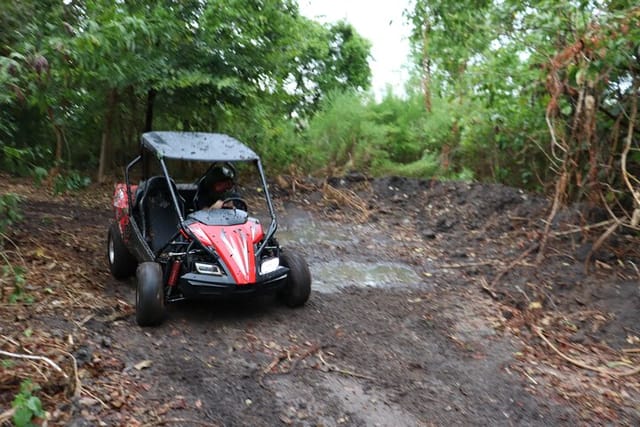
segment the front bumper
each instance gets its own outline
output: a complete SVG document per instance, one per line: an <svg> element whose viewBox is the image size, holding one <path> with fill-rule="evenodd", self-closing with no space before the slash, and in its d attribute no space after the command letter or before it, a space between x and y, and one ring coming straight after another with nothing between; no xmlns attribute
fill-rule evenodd
<svg viewBox="0 0 640 427"><path fill-rule="evenodd" d="M255 283L239 285L229 276L217 276L192 272L184 274L180 279L179 284L180 290L185 298L192 298L212 296L240 295L275 292L285 286L289 271L289 269L281 266L276 270L267 274L259 275Z"/></svg>

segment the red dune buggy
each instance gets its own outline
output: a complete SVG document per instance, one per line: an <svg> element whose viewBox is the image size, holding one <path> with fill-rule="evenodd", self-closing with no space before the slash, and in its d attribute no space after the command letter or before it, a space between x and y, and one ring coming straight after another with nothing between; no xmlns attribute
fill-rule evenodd
<svg viewBox="0 0 640 427"><path fill-rule="evenodd" d="M142 134L140 154L125 167L125 182L116 184L113 202L115 218L108 231L107 256L111 274L119 280L135 275L137 279L136 296L136 320L140 326L158 325L164 318L165 304L189 298L276 291L282 302L291 307L303 306L310 296L311 278L307 263L299 254L281 247L275 237L277 222L261 162L257 154L236 139L222 134L186 132L150 132ZM259 218L249 215L247 204L237 193L219 202L222 208L213 208L200 202L211 184L210 172L214 170L236 175L238 168L260 181L257 193L264 197L267 219L265 228ZM170 166L182 172L205 171L199 178L176 183L169 171ZM130 183L134 175L141 179L137 185Z"/></svg>

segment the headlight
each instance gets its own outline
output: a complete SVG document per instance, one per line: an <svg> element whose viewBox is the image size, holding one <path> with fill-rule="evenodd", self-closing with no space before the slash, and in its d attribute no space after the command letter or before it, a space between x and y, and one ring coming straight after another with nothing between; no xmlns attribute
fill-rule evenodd
<svg viewBox="0 0 640 427"><path fill-rule="evenodd" d="M197 273L212 275L221 276L224 274L218 265L196 262L195 265Z"/></svg>
<svg viewBox="0 0 640 427"><path fill-rule="evenodd" d="M270 273L276 270L279 266L279 258L275 257L273 258L269 258L262 261L260 270L261 274L265 274Z"/></svg>

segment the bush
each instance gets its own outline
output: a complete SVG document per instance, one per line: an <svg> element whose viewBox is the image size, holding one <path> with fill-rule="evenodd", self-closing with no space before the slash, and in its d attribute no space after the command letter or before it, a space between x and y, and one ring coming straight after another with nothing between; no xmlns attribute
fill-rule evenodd
<svg viewBox="0 0 640 427"><path fill-rule="evenodd" d="M4 233L10 225L22 219L22 216L19 207L20 198L18 195L11 193L0 195L0 233ZM2 243L0 239L0 247L2 247Z"/></svg>
<svg viewBox="0 0 640 427"><path fill-rule="evenodd" d="M439 160L438 156L432 153L425 152L425 153L421 159L408 163L398 163L390 161L383 161L376 167L372 171L374 175L393 175L417 178L431 178L437 176L439 171Z"/></svg>
<svg viewBox="0 0 640 427"><path fill-rule="evenodd" d="M57 175L54 181L54 194L60 194L65 193L69 191L76 191L80 189L88 186L91 182L89 177L80 175L77 171L70 171L64 174Z"/></svg>

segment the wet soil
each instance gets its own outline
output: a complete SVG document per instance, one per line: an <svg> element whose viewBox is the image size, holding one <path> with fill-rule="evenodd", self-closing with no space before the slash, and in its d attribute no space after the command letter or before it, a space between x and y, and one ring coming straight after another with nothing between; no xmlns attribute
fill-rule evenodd
<svg viewBox="0 0 640 427"><path fill-rule="evenodd" d="M13 245L4 245L11 259L27 266L23 295L34 298L9 304L7 284L3 283L0 349L16 353L45 355L65 370L66 377L42 363L13 359L0 365L0 412L10 409L20 381L29 376L42 387L38 394L48 412L48 425L377 426L607 424L637 425L640 421L638 374L632 375L640 345L637 236L618 233L594 253L588 274L584 262L592 243L604 229L574 230L590 218L587 209L566 209L557 218L541 263L536 261L549 200L505 186L386 178L373 180L352 176L330 180L332 192L310 183L301 189L273 188L283 244L305 255L313 273L314 289L306 307L290 310L271 297L180 302L169 306L166 321L157 328L139 328L135 322L135 281L119 282L110 277L104 256L106 232L110 219L111 186L97 186L77 194L54 197L21 181L5 179L0 189L21 194L24 219L8 233L23 259L19 262Z"/></svg>

